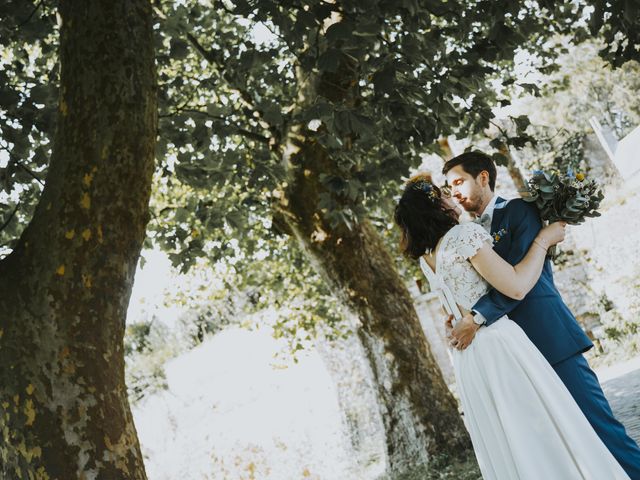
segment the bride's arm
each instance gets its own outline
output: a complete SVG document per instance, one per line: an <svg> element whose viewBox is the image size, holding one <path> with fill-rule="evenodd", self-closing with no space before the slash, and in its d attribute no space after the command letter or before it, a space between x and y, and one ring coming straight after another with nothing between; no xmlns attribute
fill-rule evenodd
<svg viewBox="0 0 640 480"><path fill-rule="evenodd" d="M526 255L517 265L513 266L499 256L487 241L470 260L475 269L495 288L508 297L518 300L523 299L536 283L542 271L547 251L550 246L564 240L564 230L566 223L562 222L557 222L544 228L539 232Z"/></svg>

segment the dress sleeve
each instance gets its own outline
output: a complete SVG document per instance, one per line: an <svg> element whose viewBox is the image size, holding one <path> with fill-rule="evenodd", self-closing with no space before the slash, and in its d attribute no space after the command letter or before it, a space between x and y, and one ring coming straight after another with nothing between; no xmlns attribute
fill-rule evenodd
<svg viewBox="0 0 640 480"><path fill-rule="evenodd" d="M481 225L473 222L469 222L460 226L458 237L458 242L457 251L465 260L474 256L481 247L487 242L492 245L492 238Z"/></svg>

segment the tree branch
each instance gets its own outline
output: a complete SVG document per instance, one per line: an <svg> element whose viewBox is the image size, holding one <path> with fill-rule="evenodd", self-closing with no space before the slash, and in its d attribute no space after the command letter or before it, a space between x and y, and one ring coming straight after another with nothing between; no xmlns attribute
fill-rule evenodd
<svg viewBox="0 0 640 480"><path fill-rule="evenodd" d="M223 76L232 90L239 94L242 101L251 111L256 113L259 119L267 125L268 129L272 136L267 142L272 149L276 149L280 146L281 133L278 128L272 125L264 120L264 113L255 105L253 97L247 90L236 85L229 81L229 80L224 74ZM225 66L222 62L222 60L215 52L208 50L203 46L193 34L187 32L186 34L189 41L205 60L217 66L221 71L225 71ZM244 130L245 133L249 131Z"/></svg>
<svg viewBox="0 0 640 480"><path fill-rule="evenodd" d="M186 33L187 37L189 41L196 49L208 62L213 63L220 66L220 62L216 56L214 51L211 51L204 48L195 37L192 33Z"/></svg>
<svg viewBox="0 0 640 480"><path fill-rule="evenodd" d="M1 226L0 224L0 231L4 230L9 224L15 215L20 206L20 202L18 202L15 207L14 209L9 216Z"/></svg>
<svg viewBox="0 0 640 480"><path fill-rule="evenodd" d="M236 127L236 132L248 138L258 141L267 145L271 144L270 143L270 139L259 134L243 129L239 127Z"/></svg>
<svg viewBox="0 0 640 480"><path fill-rule="evenodd" d="M33 16L43 3L43 0L40 0L36 5L35 7L26 19L14 27L15 31L16 30L20 28L30 21Z"/></svg>
<svg viewBox="0 0 640 480"><path fill-rule="evenodd" d="M205 60L215 65L221 70L225 69L221 59L217 56L215 52L208 50L202 46L196 38L191 33L187 33L187 37L189 41ZM240 88L236 85L230 85L229 86L238 93L245 104L254 111L261 115L263 113L255 106L253 98L248 91ZM229 81L226 77L225 80Z"/></svg>
<svg viewBox="0 0 640 480"><path fill-rule="evenodd" d="M159 118L168 118L180 113L183 112L202 115L213 120L217 120L223 122L226 126L230 126L234 128L236 133L268 145L270 144L270 138L243 128L233 123L229 122L228 118L220 116L212 115L205 111L201 111L196 109L184 108L180 108L169 114L159 115Z"/></svg>
<svg viewBox="0 0 640 480"><path fill-rule="evenodd" d="M37 181L44 187L44 182L31 170L22 163L22 161L5 146L0 146L0 150L1 149L8 153L10 157L10 161L19 167L23 169L26 173Z"/></svg>
<svg viewBox="0 0 640 480"><path fill-rule="evenodd" d="M45 185L43 181L32 171L27 167L24 165L19 161L15 163L17 164L17 166L23 169L26 173L37 181L43 186Z"/></svg>

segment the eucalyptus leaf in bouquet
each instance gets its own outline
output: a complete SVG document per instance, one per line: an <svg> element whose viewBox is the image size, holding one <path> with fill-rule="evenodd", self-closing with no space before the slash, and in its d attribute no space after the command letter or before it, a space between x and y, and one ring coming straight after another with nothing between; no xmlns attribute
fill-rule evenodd
<svg viewBox="0 0 640 480"><path fill-rule="evenodd" d="M564 176L555 171L546 171L536 170L528 181L523 200L530 202L534 202L540 213L541 219L546 222L551 223L558 221L564 221L572 225L577 225L583 223L587 217L596 217L600 216L598 209L604 197L602 190L595 180L586 178L585 174L581 173L574 174L570 169ZM549 252L553 259L555 256L555 245Z"/></svg>
<svg viewBox="0 0 640 480"><path fill-rule="evenodd" d="M575 225L583 223L587 217L597 217L601 214L597 211L604 196L600 187L594 179L588 180L583 173L574 174L570 169L566 175L561 175L556 171L542 171L538 170L533 172L532 178L527 182L526 196L522 199L529 202L535 202L542 220L552 223L558 221L565 221L569 224Z"/></svg>

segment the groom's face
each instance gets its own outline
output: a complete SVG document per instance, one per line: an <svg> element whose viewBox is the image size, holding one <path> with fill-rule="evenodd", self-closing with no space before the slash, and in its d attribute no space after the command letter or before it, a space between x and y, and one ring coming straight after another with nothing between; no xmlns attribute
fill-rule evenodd
<svg viewBox="0 0 640 480"><path fill-rule="evenodd" d="M475 178L464 170L461 166L455 166L446 175L447 182L451 188L451 196L456 199L459 204L468 212L479 213L483 205L484 197L483 171Z"/></svg>

